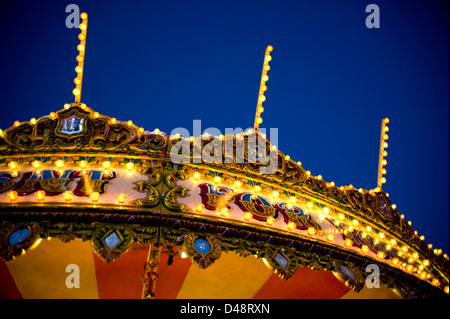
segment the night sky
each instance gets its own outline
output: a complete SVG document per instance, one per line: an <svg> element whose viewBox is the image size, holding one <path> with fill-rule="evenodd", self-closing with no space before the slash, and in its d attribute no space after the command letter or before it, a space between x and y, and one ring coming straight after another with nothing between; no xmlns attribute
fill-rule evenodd
<svg viewBox="0 0 450 319"><path fill-rule="evenodd" d="M390 118L385 190L397 208L428 243L449 253L449 1L426 0L414 1L349 0L345 1L171 1L49 1L1 1L0 6L0 67L0 129L10 128L15 120L24 121L43 116L63 108L64 103L72 103L79 29L68 29L65 25L67 4L75 3L89 15L84 74L81 101L100 113L125 121L130 120L149 131L157 128L168 133L180 126L192 131L193 119L202 120L202 130L213 126L225 133L225 128L247 128L253 125L265 48L269 44L274 46L261 128L278 128L278 148L315 175L322 175L325 181L369 189L376 187L381 119ZM366 5L376 3L380 9L380 28L366 28Z"/></svg>

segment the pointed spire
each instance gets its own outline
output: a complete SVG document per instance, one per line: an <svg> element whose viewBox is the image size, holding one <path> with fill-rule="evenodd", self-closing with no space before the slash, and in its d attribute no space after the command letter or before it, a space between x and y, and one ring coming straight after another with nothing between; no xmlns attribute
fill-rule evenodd
<svg viewBox="0 0 450 319"><path fill-rule="evenodd" d="M266 100L266 96L265 98L264 93L267 89L267 87L265 84L268 80L267 72L270 70L269 61L271 61L272 57L270 56L270 52L273 51L273 47L270 45L266 48L263 67L262 72L261 80L257 104L254 126L255 131L257 131L259 126L262 122L262 119L261 115L264 110L263 106L262 108L262 103Z"/></svg>
<svg viewBox="0 0 450 319"><path fill-rule="evenodd" d="M378 170L377 187L382 190L382 184L386 183L386 178L382 176L386 174L386 169L383 167L387 165L386 157L388 155L386 150L385 149L389 146L388 145L387 141L389 137L388 138L387 132L389 131L389 127L387 125L390 119L386 118L382 120L381 131L380 144L379 159Z"/></svg>
<svg viewBox="0 0 450 319"><path fill-rule="evenodd" d="M75 97L75 103L80 103L81 95L82 83L84 63L85 53L86 40L87 24L88 17L87 13L83 12L80 15L82 22L79 26L81 31L78 37L81 43L77 47L79 54L76 58L78 64L75 70L77 73L77 77L73 80L76 85L75 89L72 91Z"/></svg>

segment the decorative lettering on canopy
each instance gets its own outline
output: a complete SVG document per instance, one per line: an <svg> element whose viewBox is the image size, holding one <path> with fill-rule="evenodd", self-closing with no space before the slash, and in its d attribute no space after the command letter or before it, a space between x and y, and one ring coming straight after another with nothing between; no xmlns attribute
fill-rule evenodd
<svg viewBox="0 0 450 319"><path fill-rule="evenodd" d="M105 192L105 185L117 175L113 172L106 173L102 171L93 170L89 171L69 170L44 170L38 173L34 171L27 171L22 173L20 177L15 177L8 173L4 172L0 172L0 193L12 190L17 191L19 196L26 196L41 190L45 191L46 195L51 196L58 195L69 190L69 184L75 181L75 187L72 193L77 196L88 196L93 192L97 192L101 194Z"/></svg>

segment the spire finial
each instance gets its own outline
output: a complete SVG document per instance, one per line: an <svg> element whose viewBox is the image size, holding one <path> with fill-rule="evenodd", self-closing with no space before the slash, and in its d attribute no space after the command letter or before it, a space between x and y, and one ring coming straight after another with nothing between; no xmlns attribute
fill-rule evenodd
<svg viewBox="0 0 450 319"><path fill-rule="evenodd" d="M382 120L381 131L380 144L379 159L378 170L377 187L382 190L382 184L386 183L386 178L382 176L386 174L386 169L383 167L387 165L387 162L385 158L388 155L386 150L384 150L388 147L388 143L386 142L389 138L386 132L390 131L387 125L390 119L386 118Z"/></svg>
<svg viewBox="0 0 450 319"><path fill-rule="evenodd" d="M262 118L261 115L264 110L265 109L262 107L262 103L267 99L265 98L264 93L267 89L267 85L266 87L265 82L269 79L266 73L270 70L269 61L271 61L272 57L270 56L270 52L273 51L273 47L270 45L266 48L263 67L262 72L261 80L257 104L254 126L255 131L257 131L259 126L262 122Z"/></svg>
<svg viewBox="0 0 450 319"><path fill-rule="evenodd" d="M77 73L77 77L73 80L76 85L75 89L72 91L75 97L75 103L80 103L82 83L85 52L87 25L88 16L87 13L83 12L80 15L82 22L79 26L81 31L78 37L81 43L77 47L79 53L76 59L79 62L75 70Z"/></svg>

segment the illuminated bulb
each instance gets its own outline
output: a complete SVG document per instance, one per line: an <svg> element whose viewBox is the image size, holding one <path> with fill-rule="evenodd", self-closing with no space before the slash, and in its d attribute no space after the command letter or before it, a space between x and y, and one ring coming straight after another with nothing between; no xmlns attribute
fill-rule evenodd
<svg viewBox="0 0 450 319"><path fill-rule="evenodd" d="M385 257L385 253L382 251L380 251L377 253L377 257L380 259L384 259Z"/></svg>
<svg viewBox="0 0 450 319"><path fill-rule="evenodd" d="M449 286L446 286L444 289L445 293L449 294Z"/></svg>
<svg viewBox="0 0 450 319"><path fill-rule="evenodd" d="M16 201L17 201L18 197L18 192L16 191L9 191L7 195L9 199L12 203Z"/></svg>
<svg viewBox="0 0 450 319"><path fill-rule="evenodd" d="M130 119L127 123L128 126L132 126L133 123Z"/></svg>
<svg viewBox="0 0 450 319"><path fill-rule="evenodd" d="M83 160L79 162L79 166L84 169L87 167L87 161Z"/></svg>
<svg viewBox="0 0 450 319"><path fill-rule="evenodd" d="M440 282L437 278L432 280L432 284L435 286L439 286L440 284Z"/></svg>
<svg viewBox="0 0 450 319"><path fill-rule="evenodd" d="M420 238L422 241L425 240L425 236L421 235L423 236L420 236Z"/></svg>
<svg viewBox="0 0 450 319"><path fill-rule="evenodd" d="M264 70L267 71L271 70L270 69L270 67L271 66L268 65L264 66Z"/></svg>
<svg viewBox="0 0 450 319"><path fill-rule="evenodd" d="M393 238L390 242L392 246L395 246L397 243L398 242L394 239Z"/></svg>
<svg viewBox="0 0 450 319"><path fill-rule="evenodd" d="M32 166L37 169L41 166L41 162L37 160L36 160L32 162Z"/></svg>
<svg viewBox="0 0 450 319"><path fill-rule="evenodd" d="M382 154L382 156L386 157L388 155L387 151L383 151Z"/></svg>
<svg viewBox="0 0 450 319"><path fill-rule="evenodd" d="M413 267L412 265L407 265L406 269L408 271L406 272L411 272Z"/></svg>
<svg viewBox="0 0 450 319"><path fill-rule="evenodd" d="M129 171L132 171L134 168L134 163L130 162L129 161L126 165L126 169Z"/></svg>
<svg viewBox="0 0 450 319"><path fill-rule="evenodd" d="M221 215L225 217L227 217L229 212L228 208L227 207L223 207L221 210Z"/></svg>
<svg viewBox="0 0 450 319"><path fill-rule="evenodd" d="M271 195L273 198L278 198L279 196L279 192L277 191L273 191Z"/></svg>
<svg viewBox="0 0 450 319"><path fill-rule="evenodd" d="M200 173L199 172L195 172L193 175L193 177L196 181L197 180L200 178Z"/></svg>
<svg viewBox="0 0 450 319"><path fill-rule="evenodd" d="M297 199L295 196L291 196L289 200L290 200L291 203L296 203Z"/></svg>
<svg viewBox="0 0 450 319"><path fill-rule="evenodd" d="M397 265L399 263L399 259L397 258L393 258L392 260L392 264L395 265Z"/></svg>
<svg viewBox="0 0 450 319"><path fill-rule="evenodd" d="M36 197L38 201L43 201L45 197L45 191L41 190L40 189L37 193L36 191Z"/></svg>
<svg viewBox="0 0 450 319"><path fill-rule="evenodd" d="M215 182L216 184L221 182L221 177L217 176L215 176L213 182L214 180L214 184Z"/></svg>
<svg viewBox="0 0 450 319"><path fill-rule="evenodd" d="M307 207L311 209L313 207L313 203L310 201L308 202L307 203Z"/></svg>
<svg viewBox="0 0 450 319"><path fill-rule="evenodd" d="M386 183L386 181L385 177L382 177L381 179L381 183Z"/></svg>
<svg viewBox="0 0 450 319"><path fill-rule="evenodd" d="M267 75L263 75L262 80L265 82L269 80L269 77Z"/></svg>
<svg viewBox="0 0 450 319"><path fill-rule="evenodd" d="M80 30L82 30L83 31L87 29L87 25L84 23L83 23L79 25Z"/></svg>
<svg viewBox="0 0 450 319"><path fill-rule="evenodd" d="M268 225L272 225L274 221L274 218L272 217L268 217L266 220L266 221Z"/></svg>
<svg viewBox="0 0 450 319"><path fill-rule="evenodd" d="M290 230L294 230L296 228L296 224L294 222L290 221L288 224L288 229Z"/></svg>
<svg viewBox="0 0 450 319"><path fill-rule="evenodd" d="M335 186L335 184L333 180L330 184L330 186Z"/></svg>
<svg viewBox="0 0 450 319"><path fill-rule="evenodd" d="M425 266L428 266L429 264L429 260L425 260L424 263Z"/></svg>
<svg viewBox="0 0 450 319"><path fill-rule="evenodd" d="M386 174L387 172L385 168L384 168L381 170L382 174ZM387 193L386 194L387 196ZM388 197L389 197L389 196L388 195Z"/></svg>
<svg viewBox="0 0 450 319"><path fill-rule="evenodd" d="M354 219L352 222L352 223L356 228L359 224L358 220Z"/></svg>
<svg viewBox="0 0 450 319"><path fill-rule="evenodd" d="M117 120L115 119L117 118L111 118L111 123L114 124L115 124Z"/></svg>
<svg viewBox="0 0 450 319"><path fill-rule="evenodd" d="M18 163L14 161L12 161L8 163L8 167L13 170L17 168L18 167Z"/></svg>
<svg viewBox="0 0 450 319"><path fill-rule="evenodd" d="M111 163L109 161L104 161L102 164L103 168L105 169L103 170L107 170L111 167Z"/></svg>
<svg viewBox="0 0 450 319"><path fill-rule="evenodd" d="M72 90L73 94L73 95L77 96L81 94L81 91L77 88L76 88Z"/></svg>
<svg viewBox="0 0 450 319"><path fill-rule="evenodd" d="M123 204L124 203L126 198L126 194L122 193L120 194L119 194L117 199L118 199L119 204Z"/></svg>
<svg viewBox="0 0 450 319"><path fill-rule="evenodd" d="M96 203L98 201L100 194L97 192L93 192L90 194L90 198L92 202Z"/></svg>
<svg viewBox="0 0 450 319"><path fill-rule="evenodd" d="M86 20L88 16L87 13L84 12L80 14L81 19Z"/></svg>
<svg viewBox="0 0 450 319"><path fill-rule="evenodd" d="M201 203L197 205L196 208L196 212L198 213L202 213L204 208L204 205Z"/></svg>
<svg viewBox="0 0 450 319"><path fill-rule="evenodd" d="M20 121L15 120L17 121L14 122L14 126L19 126L20 125Z"/></svg>
<svg viewBox="0 0 450 319"><path fill-rule="evenodd" d="M76 74L77 73L81 73L83 69L79 66L75 67Z"/></svg>
<svg viewBox="0 0 450 319"><path fill-rule="evenodd" d="M142 127L141 127L138 129L139 133L143 133L144 132L144 128Z"/></svg>
<svg viewBox="0 0 450 319"><path fill-rule="evenodd" d="M268 62L272 60L272 57L269 55L268 54L265 58L266 59L264 60Z"/></svg>
<svg viewBox="0 0 450 319"><path fill-rule="evenodd" d="M320 181L322 179L322 175L318 175L317 177Z"/></svg>
<svg viewBox="0 0 450 319"><path fill-rule="evenodd" d="M253 214L249 212L245 212L244 215L244 220L249 221L253 216Z"/></svg>
<svg viewBox="0 0 450 319"><path fill-rule="evenodd" d="M425 272L421 272L420 276L422 278L420 279L425 279L426 277L426 273Z"/></svg>
<svg viewBox="0 0 450 319"><path fill-rule="evenodd" d="M334 240L334 235L330 233L327 235L327 240L332 241Z"/></svg>
<svg viewBox="0 0 450 319"><path fill-rule="evenodd" d="M81 44L80 43L77 47L77 50L81 52L82 51L84 51L85 47Z"/></svg>
<svg viewBox="0 0 450 319"><path fill-rule="evenodd" d="M4 133L3 130L0 129L0 137L3 137Z"/></svg>
<svg viewBox="0 0 450 319"><path fill-rule="evenodd" d="M64 192L63 196L66 201L71 201L72 199L73 193L71 191L68 191Z"/></svg>
<svg viewBox="0 0 450 319"><path fill-rule="evenodd" d="M235 181L234 185L236 188L240 188L241 184L243 184L239 181Z"/></svg>
<svg viewBox="0 0 450 319"><path fill-rule="evenodd" d="M312 173L308 170L309 171L306 171L307 176L310 176L311 174Z"/></svg>
<svg viewBox="0 0 450 319"><path fill-rule="evenodd" d="M382 239L386 236L385 235L384 233L380 233L379 236L380 239Z"/></svg>
<svg viewBox="0 0 450 319"><path fill-rule="evenodd" d="M384 123L387 123L385 124L389 123L389 119L387 118L385 118L384 121Z"/></svg>
<svg viewBox="0 0 450 319"><path fill-rule="evenodd" d="M346 239L345 242L345 246L350 247L351 247L353 243L352 242L350 239Z"/></svg>
<svg viewBox="0 0 450 319"><path fill-rule="evenodd" d="M342 220L345 218L345 217L343 213L340 213L338 216L339 219Z"/></svg>
<svg viewBox="0 0 450 319"><path fill-rule="evenodd" d="M155 128L154 133L158 135L160 134L160 130L157 128Z"/></svg>
<svg viewBox="0 0 450 319"><path fill-rule="evenodd" d="M261 187L260 185L256 185L254 188L254 190L256 193L260 192L262 188Z"/></svg>
<svg viewBox="0 0 450 319"><path fill-rule="evenodd" d="M386 142L384 142L383 145L384 148L388 148L388 143Z"/></svg>
<svg viewBox="0 0 450 319"><path fill-rule="evenodd" d="M183 259L187 258L187 254L183 251L181 253L181 258Z"/></svg>
<svg viewBox="0 0 450 319"><path fill-rule="evenodd" d="M273 47L270 45L269 45L266 50L269 52L273 51Z"/></svg>
<svg viewBox="0 0 450 319"><path fill-rule="evenodd" d="M50 113L50 118L54 119L55 117L56 119L56 114L53 112Z"/></svg>
<svg viewBox="0 0 450 319"><path fill-rule="evenodd" d="M286 155L285 158L285 160L290 160L290 156L288 155Z"/></svg>
<svg viewBox="0 0 450 319"><path fill-rule="evenodd" d="M263 95L262 94L259 98L260 103L261 102L264 102L266 99L267 98Z"/></svg>
<svg viewBox="0 0 450 319"><path fill-rule="evenodd" d="M384 134L383 137L384 140L388 140L389 136L386 134Z"/></svg>
<svg viewBox="0 0 450 319"><path fill-rule="evenodd" d="M57 160L55 163L55 164L58 168L62 168L64 165L64 161L60 160Z"/></svg>
<svg viewBox="0 0 450 319"><path fill-rule="evenodd" d="M323 210L323 214L326 215L329 213L329 208L328 207L324 207Z"/></svg>
<svg viewBox="0 0 450 319"><path fill-rule="evenodd" d="M261 117L258 117L256 121L258 124L261 124L263 121Z"/></svg>
<svg viewBox="0 0 450 319"><path fill-rule="evenodd" d="M83 34L81 32L78 36L78 38L81 42L82 41L86 39L86 36ZM78 58L77 56L77 61L79 61Z"/></svg>
<svg viewBox="0 0 450 319"><path fill-rule="evenodd" d="M367 253L369 249L368 246L364 245L362 245L361 250L365 253Z"/></svg>
<svg viewBox="0 0 450 319"><path fill-rule="evenodd" d="M36 120L37 119L34 118L30 119L31 124L34 124L32 125L36 124Z"/></svg>
<svg viewBox="0 0 450 319"><path fill-rule="evenodd" d="M313 227L309 227L308 230L308 232L310 235L314 235L316 233L316 229Z"/></svg>

